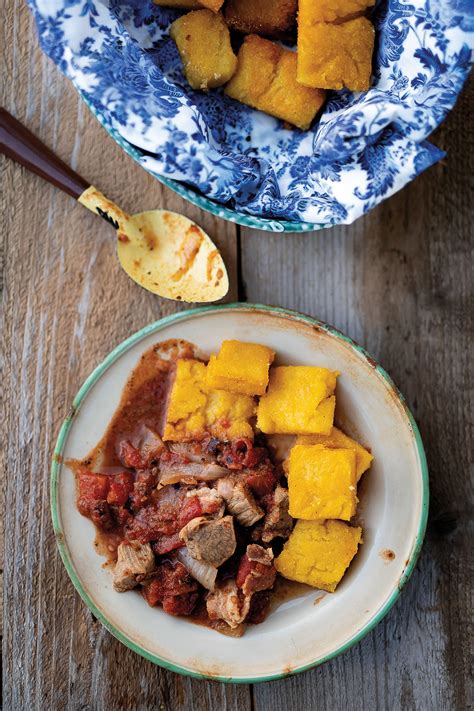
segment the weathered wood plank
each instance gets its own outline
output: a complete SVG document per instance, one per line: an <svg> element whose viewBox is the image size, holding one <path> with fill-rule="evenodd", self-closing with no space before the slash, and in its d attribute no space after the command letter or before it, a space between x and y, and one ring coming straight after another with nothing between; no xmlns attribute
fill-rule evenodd
<svg viewBox="0 0 474 711"><path fill-rule="evenodd" d="M471 703L468 669L469 631L469 502L472 498L468 471L470 450L469 366L472 361L472 231L473 124L470 120L468 92L438 135L438 144L449 149L448 160L356 225L307 237L242 234L242 262L248 298L304 310L333 323L367 346L394 375L420 422L430 460L433 502L430 528L421 561L402 599L386 619L365 641L341 658L302 676L253 688L256 709L328 709L343 703L353 709L468 708ZM5 242L5 275L3 349L4 446L0 454L6 477L6 529L4 673L5 708L84 708L249 709L248 688L192 681L156 668L122 647L94 620L75 593L58 557L49 520L48 491L49 461L56 431L80 382L114 345L143 325L175 308L137 288L123 275L112 251L113 232L70 200L14 166L2 163L2 238ZM41 55L26 7L17 1L7 6L0 43L7 55L2 104L21 118L64 158L127 209L138 210L160 205L183 211L202 225L224 250L236 298L236 229L191 207L146 175L114 145L50 62Z"/></svg>
<svg viewBox="0 0 474 711"><path fill-rule="evenodd" d="M404 594L387 618L359 646L319 669L285 681L254 687L256 709L267 711L346 708L357 709L464 709L470 707L469 657L472 629L469 624L472 597L469 579L473 579L471 548L472 492L472 378L474 315L472 217L474 128L468 112L474 89L472 81L444 126L436 133L435 142L449 152L446 160L354 225L306 236L271 236L243 230L241 239L243 272L248 300L268 302L307 312L337 326L365 346L389 371L405 395L421 427L429 460L432 497L430 524L421 560Z"/></svg>
<svg viewBox="0 0 474 711"><path fill-rule="evenodd" d="M5 250L5 272L3 350L5 364L2 386L5 408L2 456L6 487L5 526L7 533L5 559L4 708L101 709L247 709L251 705L248 687L235 687L206 682L199 683L157 668L125 648L96 622L75 593L57 553L49 515L49 465L55 438L75 392L93 367L121 340L151 321L177 309L176 304L162 300L136 287L121 270L114 252L114 233L108 226L67 197L11 163L2 160L2 234ZM184 212L207 230L224 253L232 285L228 298L236 299L236 228L192 207L141 170L108 136L88 111L71 86L40 52L30 16L24 3L10 2L2 26L4 48L8 49L6 69L2 83L2 104L21 119L64 159L126 209L135 211L162 206Z"/></svg>

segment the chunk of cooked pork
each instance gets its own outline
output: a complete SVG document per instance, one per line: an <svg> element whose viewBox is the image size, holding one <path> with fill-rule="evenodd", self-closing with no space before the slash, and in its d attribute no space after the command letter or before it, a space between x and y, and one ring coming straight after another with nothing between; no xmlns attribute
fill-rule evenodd
<svg viewBox="0 0 474 711"><path fill-rule="evenodd" d="M273 564L274 556L273 552L271 548L265 548L257 544L248 544L246 554L249 560L263 565L270 566Z"/></svg>
<svg viewBox="0 0 474 711"><path fill-rule="evenodd" d="M246 552L240 561L236 579L236 583L244 595L251 596L256 592L272 588L276 577L276 571L273 560L274 556L270 548L266 549L259 545L255 544L248 544Z"/></svg>
<svg viewBox="0 0 474 711"><path fill-rule="evenodd" d="M217 486L217 491L226 502L227 510L236 517L237 521L242 525L247 527L251 526L264 516L264 512L256 502L254 497L247 486L242 482L233 480L229 478L225 478L218 481Z"/></svg>
<svg viewBox="0 0 474 711"><path fill-rule="evenodd" d="M141 544L132 544L127 542L123 542L118 546L117 553L117 561L114 572L113 579L113 587L118 592L124 592L133 588L147 576L155 568L155 558L151 547L149 543Z"/></svg>
<svg viewBox="0 0 474 711"><path fill-rule="evenodd" d="M229 515L219 519L212 519L202 516L192 519L180 532L180 537L186 544L190 555L197 560L203 561L217 568L234 554L236 545L233 517Z"/></svg>
<svg viewBox="0 0 474 711"><path fill-rule="evenodd" d="M199 488L189 490L186 494L187 499L195 496L198 498L203 514L211 514L217 518L223 516L225 507L223 498L220 495L216 489L212 489L206 486L203 486Z"/></svg>
<svg viewBox="0 0 474 711"><path fill-rule="evenodd" d="M210 619L215 620L219 619L224 621L232 628L236 628L243 622L249 611L250 607L250 598L240 594L234 579L230 578L224 581L212 592L208 593L206 600L207 611Z"/></svg>
<svg viewBox="0 0 474 711"><path fill-rule="evenodd" d="M234 479L230 477L226 477L218 480L216 484L216 488L219 495L227 502L232 496L235 484Z"/></svg>
<svg viewBox="0 0 474 711"><path fill-rule="evenodd" d="M291 532L293 525L293 520L288 512L289 501L288 490L278 484L273 495L273 500L269 508L265 517L261 537L262 541L268 543L277 537L287 538Z"/></svg>

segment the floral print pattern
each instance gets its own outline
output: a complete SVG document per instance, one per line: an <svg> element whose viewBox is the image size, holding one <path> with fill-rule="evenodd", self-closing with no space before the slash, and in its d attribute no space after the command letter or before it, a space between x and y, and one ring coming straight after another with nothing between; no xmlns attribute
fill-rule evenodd
<svg viewBox="0 0 474 711"><path fill-rule="evenodd" d="M426 140L454 105L471 65L474 42L474 5L471 0L381 0L372 14L377 33L373 86L367 93L331 92L323 114L310 131L289 130L279 121L229 99L219 90L204 94L190 89L183 75L178 54L167 29L179 13L153 5L152 0L28 0L36 20L42 48L74 84L103 124L143 167L204 208L214 205L218 214L251 224L264 217L270 229L280 230L297 223L301 229L352 222L443 157L443 152Z"/></svg>

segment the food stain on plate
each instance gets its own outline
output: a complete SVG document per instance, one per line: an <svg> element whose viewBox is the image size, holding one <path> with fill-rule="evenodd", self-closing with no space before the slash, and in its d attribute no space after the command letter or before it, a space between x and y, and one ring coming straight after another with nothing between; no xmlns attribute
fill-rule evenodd
<svg viewBox="0 0 474 711"><path fill-rule="evenodd" d="M315 605L319 605L322 600L328 595L326 594L328 593L324 592L315 598L313 604Z"/></svg>

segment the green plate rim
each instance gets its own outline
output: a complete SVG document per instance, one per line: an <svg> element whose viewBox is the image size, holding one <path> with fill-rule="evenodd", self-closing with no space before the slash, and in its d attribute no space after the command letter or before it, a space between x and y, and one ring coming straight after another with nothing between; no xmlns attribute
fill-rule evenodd
<svg viewBox="0 0 474 711"><path fill-rule="evenodd" d="M158 173L142 165L140 161L141 156L139 150L135 148L118 133L106 120L98 108L91 103L85 93L73 84L83 100L90 110L110 136L114 139L117 144L145 170L163 184L194 205L205 211L225 220L242 226L274 233L300 233L316 231L334 226L329 224L279 220L280 219L262 218L245 214L229 208L201 195L180 181L164 177Z"/></svg>
<svg viewBox="0 0 474 711"><path fill-rule="evenodd" d="M371 358L363 348L350 338L331 326L309 316L287 309L262 304L232 303L195 308L172 314L144 327L121 343L97 366L83 384L74 398L71 410L61 427L52 458L50 488L50 499L53 528L61 557L71 581L88 608L110 633L135 652L150 661L166 669L195 678L231 683L257 683L276 680L314 668L338 656L363 639L382 619L394 605L408 580L416 564L422 545L427 523L429 503L429 479L427 461L419 429L402 395L385 370ZM401 403L414 436L422 475L422 506L418 529L410 556L396 587L377 614L346 642L323 658L296 668L289 672L284 671L266 676L238 678L203 674L172 663L142 648L113 626L96 606L80 582L67 549L59 515L58 496L58 486L59 474L62 463L62 452L76 413L89 391L107 369L127 350L145 337L179 321L210 312L227 310L269 312L315 326L345 342L362 358L382 376Z"/></svg>

